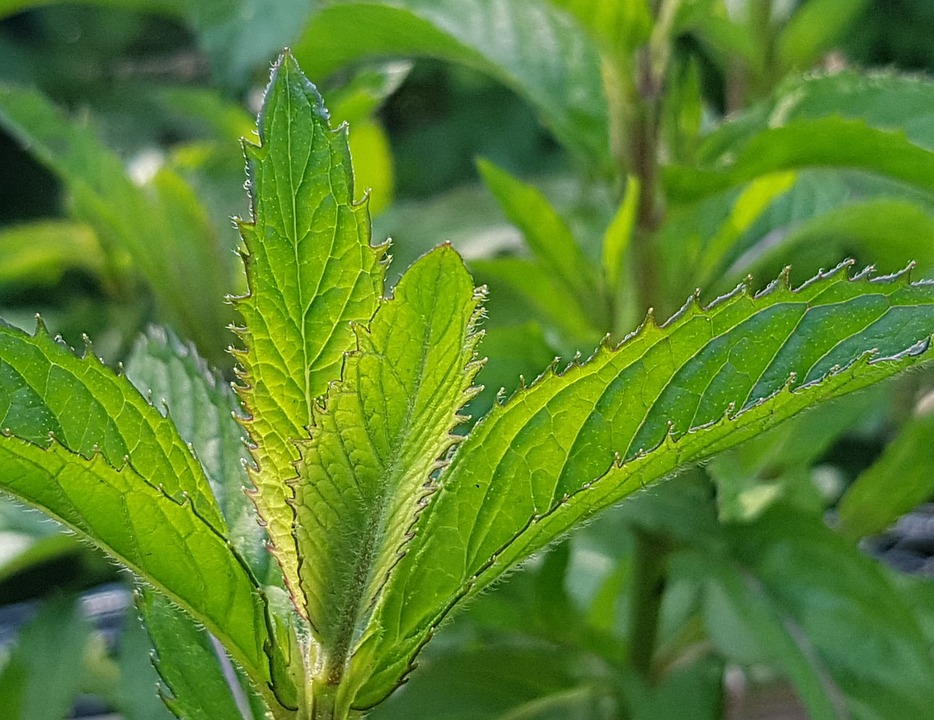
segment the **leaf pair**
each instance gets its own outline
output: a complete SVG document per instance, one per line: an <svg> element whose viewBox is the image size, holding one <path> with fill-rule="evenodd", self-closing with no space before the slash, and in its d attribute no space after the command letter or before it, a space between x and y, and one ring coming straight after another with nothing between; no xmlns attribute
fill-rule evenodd
<svg viewBox="0 0 934 720"><path fill-rule="evenodd" d="M195 618L223 643L277 718L343 716L383 700L409 672L417 654L452 610L581 522L652 481L757 434L817 402L866 386L928 358L928 339L934 331L934 284L909 282L908 274L872 279L865 273L850 280L845 264L794 291L784 276L756 296L745 285L706 309L694 299L661 327L651 317L617 348L601 347L589 361L544 376L483 418L454 451L460 407L473 395L479 295L454 249L442 245L411 266L388 299L382 298L384 248L372 248L366 207L356 204L345 129L331 131L321 98L287 53L274 69L260 121L261 146L247 146L253 218L241 224L249 293L235 302L243 317L240 392L251 442L253 496L295 608L275 602L281 591L253 552L259 538L242 531L243 504L231 499L243 482L236 454L212 455L210 437L231 439L216 409L201 408L217 431L172 421L172 404L185 405L185 392L169 398L169 417L150 405L124 377L112 375L88 352L82 360L40 331L33 337L7 327L0 330L0 478L4 488L49 512L105 549Z"/></svg>

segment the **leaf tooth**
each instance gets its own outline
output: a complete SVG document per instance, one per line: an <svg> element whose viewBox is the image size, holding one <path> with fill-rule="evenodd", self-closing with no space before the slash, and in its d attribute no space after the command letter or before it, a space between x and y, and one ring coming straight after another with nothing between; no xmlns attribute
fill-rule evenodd
<svg viewBox="0 0 934 720"><path fill-rule="evenodd" d="M910 276L916 265L915 261L910 261L906 266L900 270L890 274L873 277L869 277L868 280L871 283L889 283L898 282L907 285L911 284ZM852 279L863 279L855 277Z"/></svg>

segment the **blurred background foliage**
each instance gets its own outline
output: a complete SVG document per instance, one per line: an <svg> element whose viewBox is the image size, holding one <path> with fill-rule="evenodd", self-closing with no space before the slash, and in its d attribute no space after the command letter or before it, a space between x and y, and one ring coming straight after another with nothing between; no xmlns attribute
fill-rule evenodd
<svg viewBox="0 0 934 720"><path fill-rule="evenodd" d="M925 164L934 145L934 7L926 0L441 1L109 0L69 3L38 0L0 0L0 318L32 328L36 311L75 348L94 338L93 351L113 363L123 361L147 324L168 324L229 375L232 310L221 298L245 291L232 216L248 217L240 137L255 141L255 118L271 60L288 44L322 90L335 123L348 121L359 195L369 191L375 241L393 238L393 279L418 255L439 242L452 241L490 289L483 393L471 408L475 416L554 360L589 353L605 333L621 340L653 305L661 321L698 287L708 302L753 272L761 288L791 261L795 283L849 255L891 273L916 258L920 275L934 271L934 176ZM922 534L909 541L878 533L932 495L930 373L916 373L901 383L832 404L632 501L554 549L479 601L436 642L410 684L373 717L496 718L594 717L689 718L742 717L742 704L776 686L811 717L911 717L913 690L934 680L891 659L934 645L933 553ZM121 579L105 560L29 512L5 503L0 509L0 707L29 720L116 708L127 719L168 717L152 688L147 643L124 592L79 594ZM787 156L754 155L766 136ZM868 560L865 551L886 552L887 566Z"/></svg>

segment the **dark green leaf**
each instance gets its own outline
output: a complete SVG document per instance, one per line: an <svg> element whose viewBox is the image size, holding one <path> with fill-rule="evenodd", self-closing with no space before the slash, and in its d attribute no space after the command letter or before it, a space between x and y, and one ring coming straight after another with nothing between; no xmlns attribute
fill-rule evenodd
<svg viewBox="0 0 934 720"><path fill-rule="evenodd" d="M425 55L463 63L488 73L531 101L560 142L603 169L610 163L606 103L601 85L599 59L595 46L572 18L548 3L531 0L395 0L384 2L364 2L356 1L331 3L316 14L294 50L310 76L319 78L356 59L369 56Z"/></svg>

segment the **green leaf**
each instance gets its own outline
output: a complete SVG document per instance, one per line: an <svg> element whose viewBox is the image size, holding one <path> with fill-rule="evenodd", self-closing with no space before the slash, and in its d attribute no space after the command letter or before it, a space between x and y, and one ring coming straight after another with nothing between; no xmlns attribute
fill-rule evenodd
<svg viewBox="0 0 934 720"><path fill-rule="evenodd" d="M185 335L194 339L209 357L218 358L225 345L229 311L222 302L229 274L217 233L191 189L178 175L163 167L148 184L138 187L132 182L120 159L98 141L91 129L65 118L47 99L36 91L0 84L0 123L63 181L71 196L74 216L94 229L106 260L107 278L112 286L125 292L133 286L130 264L149 282L160 302L160 308Z"/></svg>
<svg viewBox="0 0 934 720"><path fill-rule="evenodd" d="M934 701L934 664L913 610L892 585L882 568L824 525L820 519L788 508L775 508L754 524L729 528L730 559L716 563L722 571L710 573L711 590L729 575L732 585L722 587L718 602L738 614L711 630L716 643L725 649L723 632L744 631L753 642L744 661L767 661L781 669L792 681L811 718L895 718L923 716Z"/></svg>
<svg viewBox="0 0 934 720"><path fill-rule="evenodd" d="M258 682L268 681L267 661L262 650L266 632L263 601L247 571L229 550L228 543L202 520L189 503L180 504L138 475L130 465L115 470L100 454L87 459L55 443L46 449L11 436L0 441L0 465L4 489L36 506L94 542L129 569L158 588L204 623L228 648Z"/></svg>
<svg viewBox="0 0 934 720"><path fill-rule="evenodd" d="M135 470L165 495L180 503L190 500L194 509L209 527L221 534L226 533L226 525L199 462L188 450L171 421L166 419L140 395L125 377L117 376L97 359L89 345L84 358L77 357L69 348L51 338L41 324L34 337L8 326L0 325L0 428L13 435L44 447L57 443L77 454L89 459L98 454L111 466L121 466L129 456Z"/></svg>
<svg viewBox="0 0 934 720"><path fill-rule="evenodd" d="M50 338L41 327L34 337L8 327L0 327L0 426L6 434L0 441L0 483L4 489L47 512L91 540L184 607L227 643L233 654L259 682L269 679L262 647L267 634L263 602L250 572L230 549L224 521L202 469L171 421L149 405L126 378L114 375L88 351L83 359Z"/></svg>
<svg viewBox="0 0 934 720"><path fill-rule="evenodd" d="M250 416L245 425L254 445L251 478L256 488L254 498L288 585L300 608L298 562L292 532L293 511L288 503L293 493L284 481L296 475L293 465L300 457L296 441L308 437L315 400L326 392L329 383L339 377L343 354L354 346L350 322L367 323L376 309L384 273L380 261L383 250L370 248L370 226L365 204L356 204L345 128L332 132L320 95L304 77L291 55L285 54L275 66L259 121L260 146L246 145L253 215L252 222L240 222L249 294L234 301L245 322L239 332L246 350L236 351L244 384L238 390Z"/></svg>
<svg viewBox="0 0 934 720"><path fill-rule="evenodd" d="M717 503L721 522L752 520L777 501L819 514L837 497L822 496L813 479L813 467L825 455L831 444L854 427L858 421L872 415L874 409L884 405L885 397L876 388L830 402L798 417L712 459L705 467L718 484Z"/></svg>
<svg viewBox="0 0 934 720"><path fill-rule="evenodd" d="M136 605L129 603L125 611L121 626L117 654L114 661L119 669L119 679L108 697L116 710L127 720L163 720L174 717L166 706L158 689L160 677L153 664L153 643L142 623Z"/></svg>
<svg viewBox="0 0 934 720"><path fill-rule="evenodd" d="M514 565L580 522L654 480L759 433L816 402L864 387L927 357L928 338L934 329L934 284L908 282L906 277L848 280L842 266L794 291L781 279L755 297L742 288L704 311L693 300L663 328L649 320L616 350L602 348L589 362L543 378L480 421L439 480L442 488L420 520L419 529L373 616L381 631L358 651L356 669L370 677L356 701L361 708L377 702L404 676L419 648L460 599L474 596Z"/></svg>
<svg viewBox="0 0 934 720"><path fill-rule="evenodd" d="M853 202L841 202L838 207L822 212L822 202L812 209L818 213L810 217L789 218L786 225L777 208L770 230L760 242L750 247L736 259L729 273L760 275L783 266L789 257L794 257L796 269L826 267L842 256L856 257L861 264L872 264L884 271L894 271L914 262L925 276L934 266L934 216L917 203L899 198L882 196ZM813 187L814 183L809 182L791 192L790 203L804 211L804 203L796 202ZM769 242L771 230L778 230L781 235L779 242ZM762 227L757 226L751 232L759 237Z"/></svg>
<svg viewBox="0 0 934 720"><path fill-rule="evenodd" d="M166 687L162 692L163 701L176 717L186 720L242 720L250 715L246 693L237 683L234 669L223 650L214 644L206 632L198 628L163 596L153 591L141 590L137 596L137 604L155 651L153 662ZM231 678L236 683L232 689Z"/></svg>
<svg viewBox="0 0 934 720"><path fill-rule="evenodd" d="M521 230L526 241L534 256L551 277L563 286L564 293L575 302L580 313L591 318L590 324L600 328L607 324L599 312L599 283L595 269L584 255L567 223L561 218L541 192L534 187L520 181L488 161L479 159L478 168L485 183L496 198L508 219Z"/></svg>
<svg viewBox="0 0 934 720"><path fill-rule="evenodd" d="M652 31L653 19L652 13L646 0L549 0L555 5L563 9L579 21L602 47L618 56L623 57L648 40Z"/></svg>
<svg viewBox="0 0 934 720"><path fill-rule="evenodd" d="M934 494L934 444L931 439L934 428L934 414L926 407L922 414L910 419L892 442L888 444L882 454L871 466L861 473L845 493L838 506L840 529L844 535L854 540L882 531L901 516L927 500Z"/></svg>
<svg viewBox="0 0 934 720"><path fill-rule="evenodd" d="M82 679L82 662L90 631L88 623L82 616L76 597L48 601L31 622L21 630L18 641L0 672L0 706L9 720L59 720L67 716L80 687Z"/></svg>
<svg viewBox="0 0 934 720"><path fill-rule="evenodd" d="M731 153L752 136L770 127L776 128L798 120L811 120L835 116L851 120L861 120L876 129L903 133L913 143L927 149L934 149L934 83L919 76L898 75L886 72L861 73L844 71L831 74L811 74L787 79L778 87L769 100L748 110L735 119L720 125L706 136L700 154L709 163Z"/></svg>
<svg viewBox="0 0 934 720"><path fill-rule="evenodd" d="M195 27L200 45L212 62L214 74L223 85L242 87L248 83L255 69L264 65L284 47L296 41L309 15L319 3L306 0L203 0L193 3L174 1Z"/></svg>
<svg viewBox="0 0 934 720"><path fill-rule="evenodd" d="M393 299L383 303L367 330L357 327L357 350L346 357L342 379L330 387L324 407L316 410L311 440L303 444L295 486L296 538L301 558L300 580L313 630L325 653L322 660L327 678L339 677L353 644L365 630L371 607L411 537L416 518L435 488L432 477L457 439L451 432L461 419L457 412L474 393L469 386L479 366L473 362L478 297L459 256L448 246L441 246L409 268L396 288Z"/></svg>
<svg viewBox="0 0 934 720"><path fill-rule="evenodd" d="M105 259L93 231L84 224L62 221L39 221L18 225L4 227L0 232L0 285L13 285L17 287L28 285L42 285L53 286L59 283L66 271L75 270L85 272L97 278L105 278Z"/></svg>
<svg viewBox="0 0 934 720"><path fill-rule="evenodd" d="M312 19L301 41L292 47L309 75L318 79L353 61L368 56L424 55L462 63L487 73L528 99L560 142L598 167L610 168L607 109L601 82L599 58L595 45L569 15L547 3L533 0L389 0L383 2L335 2L321 9ZM543 41L548 43L548 52L542 52Z"/></svg>
<svg viewBox="0 0 934 720"><path fill-rule="evenodd" d="M182 0L77 0L82 4L164 15L174 21L188 24L194 32L200 48L209 59L215 76L222 85L242 88L252 77L253 71L266 63L278 52L294 40L317 3L304 0L205 0L194 3ZM68 4L62 0L3 0L0 4L0 18L37 7Z"/></svg>
<svg viewBox="0 0 934 720"><path fill-rule="evenodd" d="M601 686L578 679L581 657L563 647L527 640L523 643L490 645L485 643L483 647L464 647L427 657L405 692L394 696L372 713L373 720L432 718L439 720L502 720L506 718L575 718L581 720L604 717L607 698Z"/></svg>
<svg viewBox="0 0 934 720"><path fill-rule="evenodd" d="M787 71L794 69L805 70L820 60L821 56L834 48L861 19L870 0L808 0L799 7L778 36L776 51L780 65Z"/></svg>
<svg viewBox="0 0 934 720"><path fill-rule="evenodd" d="M229 529L229 536L235 548L249 563L256 577L264 581L269 575L269 556L265 548L265 533L260 525L252 502L245 492L251 487L244 463L250 459L238 418L242 420L242 411L230 385L209 371L206 364L191 344L183 344L174 335L158 328L151 328L147 334L139 338L125 364L126 376L141 393L148 394L157 408L170 418L182 439L191 446L203 469Z"/></svg>
<svg viewBox="0 0 934 720"><path fill-rule="evenodd" d="M670 166L664 169L664 183L671 198L678 202L694 201L719 191L745 183L774 172L813 167L831 167L863 170L906 183L927 193L934 193L934 153L911 143L903 133L878 130L861 121L834 117L810 120L795 120L782 127L764 130L734 150L736 159L707 168L692 168L684 166Z"/></svg>

